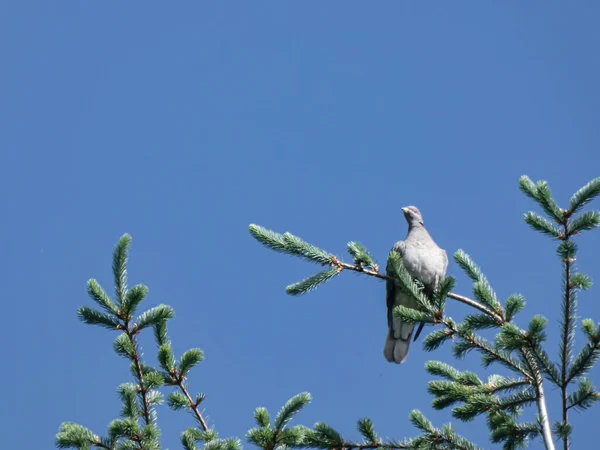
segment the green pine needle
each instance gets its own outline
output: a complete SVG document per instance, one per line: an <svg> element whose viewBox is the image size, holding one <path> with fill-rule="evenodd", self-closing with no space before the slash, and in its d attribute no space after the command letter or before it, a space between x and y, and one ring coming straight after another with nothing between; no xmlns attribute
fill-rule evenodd
<svg viewBox="0 0 600 450"><path fill-rule="evenodd" d="M524 217L525 222L533 229L542 233L552 238L558 239L562 237L560 230L553 225L553 223L542 217L533 212L527 212Z"/></svg>
<svg viewBox="0 0 600 450"><path fill-rule="evenodd" d="M574 194L570 200L570 205L569 209L572 214L580 209L586 204L592 200L596 197L600 195L600 177L599 177L592 180L580 189Z"/></svg>
<svg viewBox="0 0 600 450"><path fill-rule="evenodd" d="M418 410L412 410L410 413L409 418L412 424L417 428L422 431L426 433L431 433L435 431L433 424Z"/></svg>
<svg viewBox="0 0 600 450"><path fill-rule="evenodd" d="M547 319L540 315L535 315L531 320L528 326L527 333L527 337L534 345L542 343L546 340L546 336L545 329L547 325Z"/></svg>
<svg viewBox="0 0 600 450"><path fill-rule="evenodd" d="M203 450L242 450L242 444L240 440L236 438L228 438L226 439L216 439L207 443L203 446Z"/></svg>
<svg viewBox="0 0 600 450"><path fill-rule="evenodd" d="M600 350L598 347L597 343L589 343L583 346L583 347L574 359L569 369L567 381L568 382L578 377L580 377L588 373L596 363L600 357Z"/></svg>
<svg viewBox="0 0 600 450"><path fill-rule="evenodd" d="M111 422L108 427L108 434L110 439L114 441L120 438L125 437L131 437L136 435L139 431L139 426L136 421L130 419L120 420L118 419Z"/></svg>
<svg viewBox="0 0 600 450"><path fill-rule="evenodd" d="M278 436L277 441L284 446L293 448L301 444L304 438L307 428L301 425L297 426L289 427L281 431Z"/></svg>
<svg viewBox="0 0 600 450"><path fill-rule="evenodd" d="M531 199L536 200L537 193L537 189L535 185L530 178L524 175L519 178L519 187L522 192Z"/></svg>
<svg viewBox="0 0 600 450"><path fill-rule="evenodd" d="M123 417L128 418L133 420L137 420L141 414L141 410L139 406L137 401L138 395L138 385L133 383L124 383L119 386L118 391L119 396L123 404L121 413Z"/></svg>
<svg viewBox="0 0 600 450"><path fill-rule="evenodd" d="M248 442L258 447L263 449L268 448L274 448L274 436L273 432L270 428L266 427L259 428L254 428L249 430L246 434L246 438Z"/></svg>
<svg viewBox="0 0 600 450"><path fill-rule="evenodd" d="M345 441L340 434L340 433L325 423L318 422L314 425L314 429L307 432L301 447L324 449L342 448Z"/></svg>
<svg viewBox="0 0 600 450"><path fill-rule="evenodd" d="M572 427L567 423L558 421L554 423L553 428L553 432L563 440L568 439L572 432Z"/></svg>
<svg viewBox="0 0 600 450"><path fill-rule="evenodd" d="M374 444L378 439L374 429L374 426L370 418L365 417L365 418L358 420L357 425L358 430L364 438L366 443L370 445Z"/></svg>
<svg viewBox="0 0 600 450"><path fill-rule="evenodd" d="M401 305L398 305L393 310L393 317L408 323L417 323L421 322L426 323L434 323L435 321L434 317L430 314L426 312L418 311L418 310Z"/></svg>
<svg viewBox="0 0 600 450"><path fill-rule="evenodd" d="M440 361L427 361L425 365L425 369L432 375L436 376L440 376L448 380L453 381L457 380L461 373L460 371L449 365Z"/></svg>
<svg viewBox="0 0 600 450"><path fill-rule="evenodd" d="M561 379L559 369L556 364L552 361L550 357L545 350L541 345L537 345L532 348L534 356L538 362L541 370L547 379L557 386L561 386Z"/></svg>
<svg viewBox="0 0 600 450"><path fill-rule="evenodd" d="M473 284L473 293L476 299L493 310L494 311L502 311L502 307L500 303L497 298L495 293L491 287L485 279L481 279L483 280L477 281Z"/></svg>
<svg viewBox="0 0 600 450"><path fill-rule="evenodd" d="M134 314L138 306L144 299L148 293L148 288L145 286L140 284L135 286L130 290L126 294L122 303L122 310L126 317L129 317Z"/></svg>
<svg viewBox="0 0 600 450"><path fill-rule="evenodd" d="M281 252L286 252L286 246L283 240L283 236L280 234L272 231L260 226L253 224L249 225L249 231L255 239L264 245L273 250Z"/></svg>
<svg viewBox="0 0 600 450"><path fill-rule="evenodd" d="M294 255L300 256L309 261L310 261L322 264L329 264L333 255L332 255L317 247L307 243L300 238L286 231L283 236L286 251Z"/></svg>
<svg viewBox="0 0 600 450"><path fill-rule="evenodd" d="M439 309L443 309L443 305L444 301L447 297L447 295L451 292L455 285L456 279L451 276L447 276L440 280L435 296L438 302Z"/></svg>
<svg viewBox="0 0 600 450"><path fill-rule="evenodd" d="M450 339L454 336L454 332L447 328L442 328L434 331L428 335L423 339L423 346L424 350L429 352L435 350L441 346L445 342Z"/></svg>
<svg viewBox="0 0 600 450"><path fill-rule="evenodd" d="M582 378L579 383L578 389L568 397L568 409L574 408L581 411L587 409L600 400L600 393L595 389L590 380L586 378Z"/></svg>
<svg viewBox="0 0 600 450"><path fill-rule="evenodd" d="M127 268L128 252L131 242L131 236L128 234L124 234L118 242L114 250L113 257L113 272L116 294L116 298L119 305L121 305L125 297L127 290Z"/></svg>
<svg viewBox="0 0 600 450"><path fill-rule="evenodd" d="M556 203L552 196L547 181L538 181L536 184L536 197L535 199L542 208L546 214L552 218L556 221L560 223L564 217L563 213Z"/></svg>
<svg viewBox="0 0 600 450"><path fill-rule="evenodd" d="M561 242L558 246L556 251L558 256L564 261L571 260L575 259L578 248L574 241L570 240L566 240Z"/></svg>
<svg viewBox="0 0 600 450"><path fill-rule="evenodd" d="M596 330L594 321L592 319L588 318L589 319L583 319L582 322L582 331L585 333L589 340L594 340L594 339L596 335Z"/></svg>
<svg viewBox="0 0 600 450"><path fill-rule="evenodd" d="M86 449L101 442L101 439L90 430L78 424L67 422L61 424L59 433L56 436L56 447L62 449L67 448Z"/></svg>
<svg viewBox="0 0 600 450"><path fill-rule="evenodd" d="M520 294L514 294L507 298L505 305L505 319L508 321L512 321L516 314L517 314L524 308L526 304L524 296Z"/></svg>
<svg viewBox="0 0 600 450"><path fill-rule="evenodd" d="M204 357L202 349L194 348L196 349L191 349L183 353L180 359L179 368L180 375L186 376L192 368L202 361Z"/></svg>
<svg viewBox="0 0 600 450"><path fill-rule="evenodd" d="M167 305L161 304L142 313L136 320L136 324L138 331L148 327L157 325L160 322L173 317L174 313L173 309Z"/></svg>
<svg viewBox="0 0 600 450"><path fill-rule="evenodd" d="M352 241L347 244L347 249L349 253L354 259L354 264L363 267L374 267L375 264L370 254L366 248L361 244L357 242Z"/></svg>
<svg viewBox="0 0 600 450"><path fill-rule="evenodd" d="M111 315L118 316L119 312L119 309L114 303L95 279L89 279L87 285L87 291L89 296L104 309L107 313Z"/></svg>
<svg viewBox="0 0 600 450"><path fill-rule="evenodd" d="M466 316L464 320L464 324L470 328L474 330L486 329L493 328L497 328L500 326L495 318L489 316L484 314L472 314Z"/></svg>
<svg viewBox="0 0 600 450"><path fill-rule="evenodd" d="M311 395L307 391L294 396L286 402L286 403L277 414L274 420L274 429L277 434L302 408L311 402Z"/></svg>
<svg viewBox="0 0 600 450"><path fill-rule="evenodd" d="M197 439L197 435L201 433L199 430L190 427L181 434L181 441L182 445L185 450L197 450L196 443Z"/></svg>
<svg viewBox="0 0 600 450"><path fill-rule="evenodd" d="M509 395L505 397L500 398L497 404L499 408L510 413L517 413L519 409L532 403L536 401L536 391L532 388L529 387L522 390Z"/></svg>
<svg viewBox="0 0 600 450"><path fill-rule="evenodd" d="M461 249L459 249L453 256L458 265L465 271L466 275L470 278L475 282L480 281L487 281L486 277L483 274L480 269L471 258L468 254Z"/></svg>
<svg viewBox="0 0 600 450"><path fill-rule="evenodd" d="M583 290L587 290L592 286L592 282L589 276L582 273L574 273L571 277L570 283L573 289Z"/></svg>
<svg viewBox="0 0 600 450"><path fill-rule="evenodd" d="M157 358L162 369L170 374L174 368L176 363L172 348L170 343L165 343L159 347L158 352Z"/></svg>
<svg viewBox="0 0 600 450"><path fill-rule="evenodd" d="M496 344L499 348L510 351L515 350L527 345L527 337L521 329L512 323L506 323L501 326L502 330L498 334L496 338Z"/></svg>
<svg viewBox="0 0 600 450"><path fill-rule="evenodd" d="M168 343L167 320L163 320L156 323L153 328L154 330L154 335L156 343L160 348L160 346Z"/></svg>
<svg viewBox="0 0 600 450"><path fill-rule="evenodd" d="M579 233L582 231L586 231L591 230L600 226L600 212L596 211L587 211L582 214L578 216L573 219L569 226L569 235L574 235Z"/></svg>
<svg viewBox="0 0 600 450"><path fill-rule="evenodd" d="M115 330L122 326L120 321L117 317L103 313L88 307L83 306L79 308L77 312L78 318L86 324L95 325L101 326L108 329Z"/></svg>
<svg viewBox="0 0 600 450"><path fill-rule="evenodd" d="M257 407L254 413L254 417L256 424L260 427L269 427L270 423L270 416L266 408L262 407Z"/></svg>
<svg viewBox="0 0 600 450"><path fill-rule="evenodd" d="M174 410L178 410L190 407L190 403L186 396L179 392L172 392L167 399L167 403L170 408Z"/></svg>
<svg viewBox="0 0 600 450"><path fill-rule="evenodd" d="M122 333L114 340L113 344L113 348L118 355L131 359L135 352L133 344L130 339L127 333Z"/></svg>
<svg viewBox="0 0 600 450"><path fill-rule="evenodd" d="M290 295L302 295L307 293L313 290L326 281L335 276L339 273L338 268L331 268L331 269L320 272L314 275L294 284L290 285L286 287L286 292Z"/></svg>

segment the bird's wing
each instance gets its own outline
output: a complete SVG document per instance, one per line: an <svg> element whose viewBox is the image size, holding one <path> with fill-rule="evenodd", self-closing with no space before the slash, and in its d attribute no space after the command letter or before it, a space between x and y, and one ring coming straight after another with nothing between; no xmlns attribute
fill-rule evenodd
<svg viewBox="0 0 600 450"><path fill-rule="evenodd" d="M448 258L446 250L440 249L442 253L443 263L443 269L441 274L441 278L445 277L446 272L448 267Z"/></svg>
<svg viewBox="0 0 600 450"><path fill-rule="evenodd" d="M387 309L388 327L391 328L393 319L392 313L396 303L396 296L397 288L396 283L392 280L388 279L386 282L386 301ZM405 246L404 241L399 241L392 247L392 251L397 252L402 257L404 253L404 248ZM390 267L387 267L386 270L388 276L392 276Z"/></svg>

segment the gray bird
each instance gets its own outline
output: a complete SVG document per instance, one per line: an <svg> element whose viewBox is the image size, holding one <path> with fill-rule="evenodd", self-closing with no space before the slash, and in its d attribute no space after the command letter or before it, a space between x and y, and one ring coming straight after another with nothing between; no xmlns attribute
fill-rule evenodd
<svg viewBox="0 0 600 450"><path fill-rule="evenodd" d="M433 293L441 279L445 276L448 264L448 258L445 251L437 246L425 228L420 211L414 205L401 208L408 223L408 233L404 241L398 241L391 250L399 253L404 265L411 277L418 279L424 286L424 293L429 296ZM388 326L389 330L384 347L384 355L387 361L399 364L403 363L406 359L415 324L405 322L392 316L394 307L401 305L414 309L418 309L418 304L412 297L401 291L400 287L392 280L386 280L386 295ZM421 324L414 339L416 339L421 331L424 324Z"/></svg>

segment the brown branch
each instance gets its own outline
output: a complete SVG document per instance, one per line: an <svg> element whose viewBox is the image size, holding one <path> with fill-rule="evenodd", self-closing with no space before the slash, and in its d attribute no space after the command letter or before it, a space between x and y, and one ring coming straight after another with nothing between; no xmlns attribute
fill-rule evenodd
<svg viewBox="0 0 600 450"><path fill-rule="evenodd" d="M132 359L135 365L136 374L138 378L140 390L142 396L143 406L143 414L146 425L151 425L150 408L151 408L147 398L148 389L144 386L144 379L142 367L138 351L138 347L137 342L134 337L135 331L130 329L128 320L125 325L125 331L132 345L133 349Z"/></svg>
<svg viewBox="0 0 600 450"><path fill-rule="evenodd" d="M204 432L209 431L209 428L204 418L198 408L198 405L194 402L180 376L176 383L188 400L190 409L192 409L194 413Z"/></svg>
<svg viewBox="0 0 600 450"><path fill-rule="evenodd" d="M450 292L447 297L472 307L495 319L500 326L504 322L504 318L490 309L476 301L462 295ZM354 271L385 280L393 280L393 278L382 274L377 271L356 265L345 263L334 257L332 259L331 265L338 267L340 270L345 269Z"/></svg>

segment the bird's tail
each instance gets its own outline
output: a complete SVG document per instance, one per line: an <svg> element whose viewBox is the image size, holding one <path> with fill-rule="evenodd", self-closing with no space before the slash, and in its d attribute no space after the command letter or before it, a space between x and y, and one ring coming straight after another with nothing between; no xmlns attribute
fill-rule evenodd
<svg viewBox="0 0 600 450"><path fill-rule="evenodd" d="M403 363L406 359L408 354L412 333L413 335L414 324L411 324L399 321L398 319L394 319L393 325L388 332L384 346L384 356L387 361L399 364Z"/></svg>

